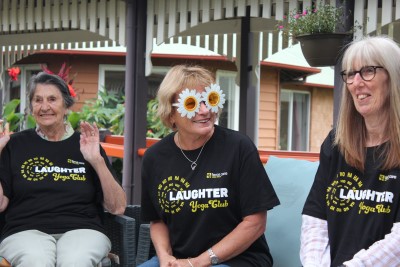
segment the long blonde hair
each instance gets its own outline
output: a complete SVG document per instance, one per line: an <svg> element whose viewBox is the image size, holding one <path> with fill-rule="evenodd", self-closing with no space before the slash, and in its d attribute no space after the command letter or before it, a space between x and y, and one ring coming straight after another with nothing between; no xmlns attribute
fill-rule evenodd
<svg viewBox="0 0 400 267"><path fill-rule="evenodd" d="M389 96L386 105L386 113L388 120L384 130L388 142L380 155L383 161L381 168L386 170L400 166L400 49L397 43L388 37L384 36L377 36L375 37L364 37L363 39L353 41L348 47L343 56L342 65L342 70L349 70L353 68L354 62L361 63L361 66L373 65L384 67L389 77ZM345 83L344 82L342 90L342 95L335 138L335 143L343 154L347 163L363 172L366 158L366 143L367 131L363 117L357 112L354 103Z"/></svg>

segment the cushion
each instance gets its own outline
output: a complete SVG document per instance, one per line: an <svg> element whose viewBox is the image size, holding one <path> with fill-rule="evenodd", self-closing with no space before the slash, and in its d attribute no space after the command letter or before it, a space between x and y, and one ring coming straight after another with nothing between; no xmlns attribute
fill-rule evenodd
<svg viewBox="0 0 400 267"><path fill-rule="evenodd" d="M281 158L270 156L265 167L268 175L281 203L280 205L268 211L267 216L266 238L274 261L274 267L292 267L301 266L299 255L300 247L301 213L315 176L319 163L305 160L301 160L290 158Z"/></svg>

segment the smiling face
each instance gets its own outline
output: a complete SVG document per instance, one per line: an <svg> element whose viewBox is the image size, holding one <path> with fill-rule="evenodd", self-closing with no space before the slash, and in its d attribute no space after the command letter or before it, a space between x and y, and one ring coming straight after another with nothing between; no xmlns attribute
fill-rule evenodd
<svg viewBox="0 0 400 267"><path fill-rule="evenodd" d="M68 110L65 106L64 100L60 91L55 85L49 84L37 84L32 100L32 113L38 125L41 129L50 128L55 128L60 127L60 130L64 130L64 118L67 114Z"/></svg>
<svg viewBox="0 0 400 267"><path fill-rule="evenodd" d="M217 118L217 114L208 109L205 103L201 101L198 112L192 114L195 115L189 119L187 116L182 116L182 114L178 112L176 107L174 107L171 117L171 122L176 125L181 135L193 135L206 136L210 134L213 130L214 124ZM204 86L197 86L192 89L194 89L200 94L206 91ZM176 98L178 98L179 94L185 90L182 90L177 94Z"/></svg>
<svg viewBox="0 0 400 267"><path fill-rule="evenodd" d="M385 69L381 68L377 68L375 76L372 80L366 81L362 79L359 73L355 74L354 79L354 83L347 85L348 90L352 97L356 110L366 119L379 119L383 114L387 114L389 95L389 77ZM360 70L363 66L355 64L353 70Z"/></svg>

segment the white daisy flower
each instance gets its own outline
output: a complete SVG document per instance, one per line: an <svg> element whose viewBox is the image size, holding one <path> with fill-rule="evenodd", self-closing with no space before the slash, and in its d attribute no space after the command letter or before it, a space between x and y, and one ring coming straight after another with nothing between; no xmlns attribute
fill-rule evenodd
<svg viewBox="0 0 400 267"><path fill-rule="evenodd" d="M205 92L202 93L202 100L206 102L205 103L208 109L215 113L217 113L220 107L222 109L225 102L225 95L218 84L211 84L211 86L205 88Z"/></svg>
<svg viewBox="0 0 400 267"><path fill-rule="evenodd" d="M186 88L186 89L182 91L179 95L178 103L175 103L172 105L178 107L177 111L181 114L182 117L188 116L186 117L190 119L190 118L194 117L196 112L199 112L200 104L201 94L199 93L195 90L190 90Z"/></svg>

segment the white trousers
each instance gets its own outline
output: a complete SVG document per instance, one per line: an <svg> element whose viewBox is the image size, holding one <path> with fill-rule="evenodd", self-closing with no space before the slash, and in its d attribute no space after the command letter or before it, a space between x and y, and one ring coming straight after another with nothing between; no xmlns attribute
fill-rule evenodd
<svg viewBox="0 0 400 267"><path fill-rule="evenodd" d="M49 235L36 230L29 230L20 232L12 235L4 239L0 245L0 255L10 262L13 267L94 267L108 254L111 248L111 242L107 236L98 231L86 229L80 229L67 232L63 234L55 235Z"/></svg>

